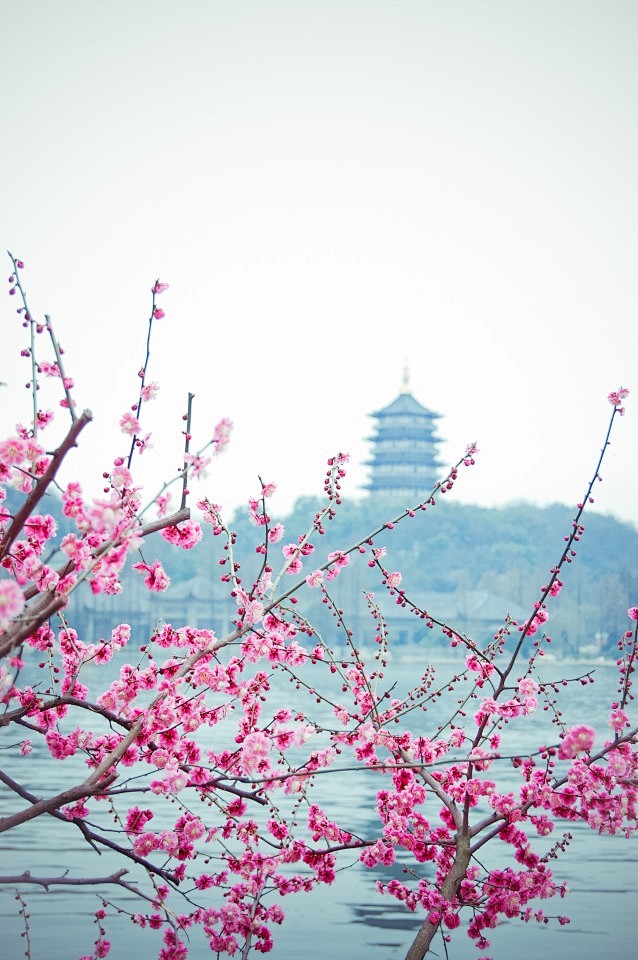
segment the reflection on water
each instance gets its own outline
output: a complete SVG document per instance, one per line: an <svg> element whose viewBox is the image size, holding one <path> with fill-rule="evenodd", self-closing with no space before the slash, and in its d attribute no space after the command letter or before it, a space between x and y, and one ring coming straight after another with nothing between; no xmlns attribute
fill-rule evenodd
<svg viewBox="0 0 638 960"><path fill-rule="evenodd" d="M568 900L545 903L550 913L567 913L572 919L570 926L524 924L508 920L492 933L489 955L502 960L537 960L540 953L563 960L580 960L607 954L615 960L634 960L636 949L632 942L636 892L635 842L616 837L597 837L581 825L568 825L574 838L567 852L554 867L556 878L567 881L571 890ZM375 881L402 876L402 864L368 871L345 853L334 886L284 899L286 922L274 932L273 960L320 960L327 956L351 960L394 960L403 956L423 916L407 912L394 898L378 896ZM68 867L75 873L105 875L122 864L108 852L96 858L73 828L49 817L42 817L1 837L1 873L18 872L29 868L40 875L58 875ZM88 952L97 932L91 920L100 901L94 889L84 887L72 889L28 890L32 960L76 960L81 953ZM357 835L368 836L375 821L376 793L387 782L380 774L364 770L349 776L347 790L329 775L318 778L316 801L324 805L330 817ZM565 694L567 721L597 723L604 729L608 705L615 691L615 669L606 666L597 668L598 681L592 686L570 685ZM135 928L125 914L114 914L107 920L107 936L111 940L113 960L145 960L157 954L161 940L157 934ZM30 785L36 794L47 794L77 781L82 762L73 757L62 763L52 761L40 749L39 764L24 763L20 771L37 771L39 782ZM0 955L10 960L24 956L23 926L12 889L0 888L0 915L4 940ZM449 950L450 960L475 960L478 951L459 930ZM401 690L415 681L414 663L394 660L390 672ZM409 717L414 729L433 734L438 717L416 711ZM540 713L527 719L537 743L549 734L548 715ZM483 861L499 867L506 848L496 840L481 851ZM127 912L140 910L139 901L127 892L113 890L111 899ZM583 666L546 665L547 679L579 675ZM211 957L210 948L194 932L190 956L195 960ZM281 702L294 707L293 698L304 696L286 683ZM522 744L529 730L512 727L510 745ZM0 812L16 808L3 787ZM4 768L17 775L21 758L14 758ZM516 784L516 774L505 766L501 775ZM220 731L214 728L206 734L219 743ZM438 956L446 956L441 941L434 946ZM175 812L169 808L165 825Z"/></svg>

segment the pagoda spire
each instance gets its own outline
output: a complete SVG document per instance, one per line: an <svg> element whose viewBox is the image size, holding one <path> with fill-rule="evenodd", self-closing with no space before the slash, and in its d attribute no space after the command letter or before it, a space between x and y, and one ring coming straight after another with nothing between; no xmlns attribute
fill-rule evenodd
<svg viewBox="0 0 638 960"><path fill-rule="evenodd" d="M438 414L426 408L415 399L410 390L409 368L406 360L403 370L401 392L389 405L371 414L375 422L375 431L372 437L372 455L366 464L372 468L367 488L370 495L383 496L410 505L429 496L438 474L437 446L440 442L435 429Z"/></svg>

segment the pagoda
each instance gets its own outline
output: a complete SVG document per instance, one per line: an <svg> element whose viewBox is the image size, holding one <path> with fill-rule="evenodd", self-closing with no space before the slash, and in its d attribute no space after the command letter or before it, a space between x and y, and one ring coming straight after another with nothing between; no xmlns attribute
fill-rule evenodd
<svg viewBox="0 0 638 960"><path fill-rule="evenodd" d="M436 446L440 441L435 432L435 422L440 416L421 405L410 392L408 367L404 367L402 391L389 405L371 414L376 422L374 436L366 438L372 442L372 458L365 463L371 467L371 476L366 486L370 496L381 496L409 504L417 503L428 496L438 477L439 465L436 454Z"/></svg>

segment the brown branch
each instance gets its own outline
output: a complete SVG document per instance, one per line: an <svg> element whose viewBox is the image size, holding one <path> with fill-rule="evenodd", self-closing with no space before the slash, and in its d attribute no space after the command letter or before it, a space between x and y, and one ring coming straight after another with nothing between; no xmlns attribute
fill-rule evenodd
<svg viewBox="0 0 638 960"><path fill-rule="evenodd" d="M51 589L40 595L38 602L27 608L8 630L4 633L0 642L0 657L7 656L24 640L33 634L38 627L68 603L68 594L57 594ZM138 531L143 538L166 527L175 525L190 518L190 509L186 508L168 516L144 525ZM92 558L96 560L119 542L117 537L93 551ZM75 569L75 562L70 560L57 570L59 577L65 577ZM26 601L38 597L38 589L33 584L24 593Z"/></svg>
<svg viewBox="0 0 638 960"><path fill-rule="evenodd" d="M43 701L37 706L37 710L42 713L52 710L65 705L74 706L102 716L111 723L119 725L128 730L134 722L119 716L114 712L89 701L82 700L70 694L52 697L49 701ZM33 705L27 705L5 713L0 719L0 726L6 726L12 722L18 723L34 709Z"/></svg>
<svg viewBox="0 0 638 960"><path fill-rule="evenodd" d="M65 823L74 825L93 848L97 850L96 843L103 845L141 866L148 871L174 884L175 878L172 872L156 865L128 849L91 829L83 820L75 819L69 819L58 809L53 808L48 810L40 809L36 815L47 813ZM0 770L0 780L22 798L36 806L43 801L38 801L36 797L6 774ZM77 799L90 795L84 788L82 793L71 798ZM77 787L58 796L64 796L82 788ZM0 833L4 830L6 819L0 821ZM95 788L92 793L102 792ZM64 803L69 801L64 799Z"/></svg>
<svg viewBox="0 0 638 960"><path fill-rule="evenodd" d="M12 876L0 876L0 884L22 885L28 883L42 886L47 890L52 886L57 886L114 885L119 886L154 905L157 905L157 896L150 896L132 883L121 879L129 872L125 869L121 869L105 877L83 877L77 878L67 877L66 873L59 877L33 877L27 869L23 874Z"/></svg>
<svg viewBox="0 0 638 960"><path fill-rule="evenodd" d="M56 595L54 591L46 591L33 606L26 609L23 613L2 636L0 643L0 658L8 655L26 639L34 633L38 627L66 605L68 601L67 595Z"/></svg>
<svg viewBox="0 0 638 960"><path fill-rule="evenodd" d="M455 859L444 880L440 890L444 902L448 903L452 901L457 894L461 882L465 878L470 861L470 848L469 837L464 834L457 834ZM434 923L427 918L422 924L406 956L406 960L423 960L440 925L440 920Z"/></svg>
<svg viewBox="0 0 638 960"><path fill-rule="evenodd" d="M143 525L139 532L142 537L145 537L152 533L156 532L169 526L174 526L185 520L190 519L190 508L185 507L180 509L171 515Z"/></svg>
<svg viewBox="0 0 638 960"><path fill-rule="evenodd" d="M91 785L97 782L112 766L118 762L131 744L135 742L143 727L145 717L149 715L159 703L167 697L167 690L158 693L146 709L146 713L138 718L122 741L105 757L87 780L86 784ZM251 626L247 625L236 629L221 639L215 639L213 643L194 652L187 657L175 674L176 679L187 676L198 662L205 656L234 642L250 631Z"/></svg>
<svg viewBox="0 0 638 960"><path fill-rule="evenodd" d="M66 873L59 877L34 877L29 870L25 870L23 873L18 875L0 876L0 884L6 884L15 885L29 883L42 886L47 890L49 886L60 885L69 885L73 886L88 885L95 885L112 883L119 884L122 877L129 872L125 869L121 869L108 876L76 878L68 877Z"/></svg>
<svg viewBox="0 0 638 960"><path fill-rule="evenodd" d="M0 833L4 832L41 815L45 813L55 814L62 806L98 793L103 793L116 777L116 773L110 773L98 783L84 783L68 789L48 799L38 799L33 795L29 794L0 769L0 781L3 782L24 799L28 799L32 805L19 812L0 819ZM61 813L60 817L65 819Z"/></svg>
<svg viewBox="0 0 638 960"><path fill-rule="evenodd" d="M148 871L173 884L177 883L175 876L172 871L165 869L154 864L145 858L135 854L133 850L129 849L106 837L101 835L90 829L84 821L80 820L74 820L66 822L72 822L80 831L89 844L94 847L96 843L105 846L124 857L141 866ZM65 819L63 814L55 815L60 819Z"/></svg>
<svg viewBox="0 0 638 960"><path fill-rule="evenodd" d="M79 434L92 419L91 411L85 410L82 414L72 425L63 441L53 454L46 470L43 475L39 478L10 525L0 544L0 561L6 556L29 516L30 516L53 480L66 455L76 444Z"/></svg>
<svg viewBox="0 0 638 960"><path fill-rule="evenodd" d="M96 794L105 793L107 788L112 784L117 775L112 769L119 761L130 745L135 742L143 729L145 717L167 696L166 691L161 691L148 706L145 714L138 717L120 743L109 752L83 783L46 800L38 800L34 797L31 807L0 820L0 833L45 813L56 815L55 811L62 805ZM177 678L187 675L202 657L235 641L249 631L251 627L247 625L233 631L222 639L217 639L211 644L192 653L183 663L176 674ZM0 771L0 780L11 786L14 782ZM149 869L159 872L153 865L149 864ZM110 844L100 837L100 842ZM134 858L137 862L141 862L139 858ZM79 827L82 822L77 821Z"/></svg>
<svg viewBox="0 0 638 960"><path fill-rule="evenodd" d="M137 533L143 538L168 527L176 525L185 520L190 519L190 508L185 508L165 517L141 526ZM104 543L93 551L91 555L93 561L98 559L119 543L120 538L116 537ZM60 578L65 577L76 569L74 560L68 560L65 564L59 567L56 572ZM24 591L25 600L29 601L38 595L38 589L34 584Z"/></svg>

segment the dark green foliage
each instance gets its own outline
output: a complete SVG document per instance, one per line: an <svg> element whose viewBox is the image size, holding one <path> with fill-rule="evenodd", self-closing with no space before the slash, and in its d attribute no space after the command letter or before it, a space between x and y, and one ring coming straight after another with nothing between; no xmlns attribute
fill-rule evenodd
<svg viewBox="0 0 638 960"><path fill-rule="evenodd" d="M531 610L554 565L559 561L576 512L561 504L540 508L523 502L495 508L459 504L441 497L438 503L375 536L375 546L385 546L388 552L384 564L388 570L401 570L406 593L422 602L460 591L485 591L502 600L503 616L513 608ZM591 512L584 517L585 533L576 545L577 555L563 568L564 591L551 603L549 632L561 646L561 653L575 653L587 646L598 646L600 652L612 653L617 639L626 626L626 609L638 601L638 530L612 517ZM315 538L316 552L305 564L306 573L317 568L332 550L346 548L379 525L383 505L371 497L358 502L344 502L321 536ZM380 590L378 573L367 568L368 557L356 556L350 568L334 584L339 603L347 612L364 590ZM281 518L287 530L283 542L293 542L308 529L309 521L321 505L321 501L302 497L288 516ZM233 527L239 533L239 553L243 541L255 542L257 532L240 513L234 518ZM254 568L250 558L243 571L248 581Z"/></svg>
<svg viewBox="0 0 638 960"><path fill-rule="evenodd" d="M374 536L374 546L387 548L385 568L403 573L402 589L420 604L445 606L444 597L481 590L502 601L502 617L513 608L529 610L562 554L575 511L559 504L541 508L520 502L497 508L463 505L441 496L437 504ZM564 652L574 653L591 644L610 655L617 638L626 627L626 609L638 602L638 531L630 525L594 512L584 515L585 530L572 563L563 568L564 591L551 605L548 631ZM225 556L223 536L214 537L205 523L203 541L191 550L174 549L157 533L144 540L141 553L148 564L159 558L174 584L206 581L217 603L228 607L227 619L232 616L233 604L228 601L228 586L218 579L227 569L218 562ZM332 551L347 548L380 525L380 517L392 519L393 513L382 501L369 497L359 501L346 501L338 508L334 519L325 523L325 533L314 537L315 553L306 559L303 576L320 566ZM361 594L369 589L383 596L378 570L368 568L369 550L364 557L355 552L349 568L332 584L337 602L358 623L363 622ZM248 590L261 568L264 557L255 551L264 531L250 523L245 512L237 511L228 525L237 533L235 557L243 584ZM323 500L302 496L287 517L272 517L286 526L283 541L269 547L268 563L277 571L282 561L281 547L306 534ZM52 514L58 521L58 539L71 528L56 497L48 495L37 511ZM323 612L318 592L309 590L303 606L307 616ZM18 509L24 497L10 491L5 505L11 513ZM123 580L141 575L125 570ZM284 588L299 578L285 578ZM158 595L156 605L162 608L162 598ZM126 605L126 584L121 604ZM55 556L48 560L56 567Z"/></svg>

